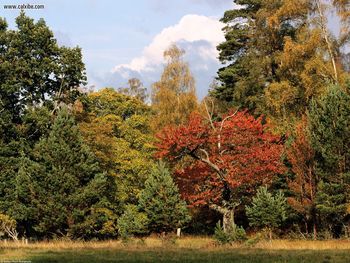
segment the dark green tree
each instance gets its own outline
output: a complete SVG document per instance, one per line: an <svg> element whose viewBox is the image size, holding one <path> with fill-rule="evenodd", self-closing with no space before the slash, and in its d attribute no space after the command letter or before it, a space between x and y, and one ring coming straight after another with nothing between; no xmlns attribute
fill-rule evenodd
<svg viewBox="0 0 350 263"><path fill-rule="evenodd" d="M40 236L51 237L57 235L67 235L73 238L86 238L106 236L112 236L116 234L114 206L115 184L113 179L101 172L93 154L84 143L74 119L65 107L59 111L47 138L43 138L35 145L31 159L27 158L22 162L17 177L17 183L18 196L28 210L27 217L22 219L31 221L33 228Z"/></svg>
<svg viewBox="0 0 350 263"><path fill-rule="evenodd" d="M267 187L260 187L257 192L256 196L253 199L251 206L246 206L246 213L248 217L251 226L261 227L267 229L269 232L270 239L272 239L272 231L280 226L287 218L287 200L284 196L282 192L278 192L275 196L268 192Z"/></svg>
<svg viewBox="0 0 350 263"><path fill-rule="evenodd" d="M42 19L37 22L26 16L23 11L16 19L17 29L13 30L9 29L6 20L0 17L0 172L0 212L7 214L19 222L19 226L24 226L19 221L27 212L19 211L17 191L16 179L19 168L19 164L23 163L22 157L28 154L40 137L47 134L50 128L54 110L62 103L71 103L79 95L78 88L86 80L85 71L80 48L73 48L59 47L51 31Z"/></svg>
<svg viewBox="0 0 350 263"><path fill-rule="evenodd" d="M69 102L73 102L78 93L77 88L86 81L85 73L85 69L82 59L81 48L75 48L59 47L55 38L43 19L41 19L36 23L22 12L16 19L17 30L8 30L5 20L1 20L0 32L2 41L0 51L0 58L1 62L0 73L0 96L3 107L10 109L14 120L18 120L26 107L41 104L50 104L54 101L58 102L62 101Z"/></svg>
<svg viewBox="0 0 350 263"><path fill-rule="evenodd" d="M235 4L240 5L240 8L226 11L221 21L226 24L223 30L225 34L225 41L218 46L220 61L226 65L218 71L218 80L222 83L212 90L212 95L220 100L229 102L236 106L242 106L258 113L264 112L264 89L270 83L274 82L278 78L277 73L278 63L277 56L283 49L284 37L294 35L297 26L296 19L300 14L295 14L294 9L289 12L282 12L285 0L273 1L249 0L233 0Z"/></svg>
<svg viewBox="0 0 350 263"><path fill-rule="evenodd" d="M146 181L144 190L141 192L139 200L139 206L140 210L145 212L149 220L149 230L153 232L166 232L171 231L186 224L190 219L186 204L180 197L178 189L171 176L168 170L163 163L160 163L152 172L148 179Z"/></svg>
<svg viewBox="0 0 350 263"><path fill-rule="evenodd" d="M350 106L349 83L345 89L338 86L331 86L325 95L318 102L314 100L311 104L309 114L309 129L311 137L311 144L315 151L316 165L316 172L320 182L316 207L319 213L324 226L328 228L334 235L339 235L342 228L343 220L346 213L346 205L349 199L350 153Z"/></svg>

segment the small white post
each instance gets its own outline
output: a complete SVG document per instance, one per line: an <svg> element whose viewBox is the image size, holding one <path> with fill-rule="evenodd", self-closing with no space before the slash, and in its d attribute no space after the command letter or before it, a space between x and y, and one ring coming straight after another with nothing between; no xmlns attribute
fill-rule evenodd
<svg viewBox="0 0 350 263"><path fill-rule="evenodd" d="M181 228L177 228L177 236L180 237L181 235Z"/></svg>

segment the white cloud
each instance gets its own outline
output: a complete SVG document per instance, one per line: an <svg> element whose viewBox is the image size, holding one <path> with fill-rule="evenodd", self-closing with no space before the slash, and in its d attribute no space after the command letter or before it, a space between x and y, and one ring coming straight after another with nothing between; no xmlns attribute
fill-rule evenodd
<svg viewBox="0 0 350 263"><path fill-rule="evenodd" d="M163 52L173 43L184 42L191 42L204 41L209 43L210 45L205 48L201 48L197 51L205 61L209 59L216 60L218 53L215 47L221 42L225 40L222 31L223 24L216 19L209 17L198 15L185 15L176 25L165 28L159 34L155 36L151 44L144 48L141 56L134 58L129 64L121 64L114 67L113 72L117 72L123 70L128 69L139 72L144 71L151 71L158 67L163 61Z"/></svg>

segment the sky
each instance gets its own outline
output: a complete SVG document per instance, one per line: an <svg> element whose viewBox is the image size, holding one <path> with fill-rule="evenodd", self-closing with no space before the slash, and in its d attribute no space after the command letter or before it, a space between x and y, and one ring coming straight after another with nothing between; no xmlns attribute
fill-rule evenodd
<svg viewBox="0 0 350 263"><path fill-rule="evenodd" d="M53 32L59 44L71 47L78 46L82 48L83 56L88 79L88 87L93 86L96 90L107 86L116 88L126 86L128 78L137 77L142 81L146 87L150 88L151 84L159 79L164 66L163 53L171 44L175 43L186 51L185 57L195 78L197 86L197 94L200 99L206 95L209 86L215 77L217 70L221 65L217 58L218 54L216 46L225 40L222 30L223 25L219 20L223 15L225 11L234 7L233 0L135 0L131 1L119 0L39 0L33 1L1 0L0 4L42 4L46 7L41 10L26 10L26 14L35 19L43 18ZM11 28L15 28L14 21L20 11L3 9L0 5L0 16L5 17Z"/></svg>
<svg viewBox="0 0 350 263"><path fill-rule="evenodd" d="M106 87L118 88L127 86L128 79L135 77L140 79L148 89L160 78L164 65L163 53L173 42L186 51L185 58L196 81L197 93L200 100L207 94L208 89L215 77L218 69L222 66L217 58L219 54L215 47L225 39L222 30L224 26L219 20L226 10L236 8L232 0L92 0L0 0L0 17L5 17L11 28L15 28L15 19L21 11L4 9L1 5L18 5L22 4L45 5L45 9L35 10L26 10L26 14L35 19L43 18L53 32L59 44L70 47L78 46L82 48L83 58L86 68L88 82L87 86L96 90ZM333 32L339 31L339 23L330 18L330 26Z"/></svg>

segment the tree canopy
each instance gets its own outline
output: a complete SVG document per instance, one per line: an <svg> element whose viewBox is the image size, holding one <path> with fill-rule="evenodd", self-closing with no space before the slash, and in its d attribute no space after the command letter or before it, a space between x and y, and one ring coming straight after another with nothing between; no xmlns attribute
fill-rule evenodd
<svg viewBox="0 0 350 263"><path fill-rule="evenodd" d="M155 114L152 124L154 130L157 131L162 128L169 125L175 125L184 124L188 119L190 114L198 108L196 95L195 82L188 65L183 59L184 51L175 45L171 45L164 53L164 57L167 61L163 72L159 81L154 83L152 87L152 104Z"/></svg>

